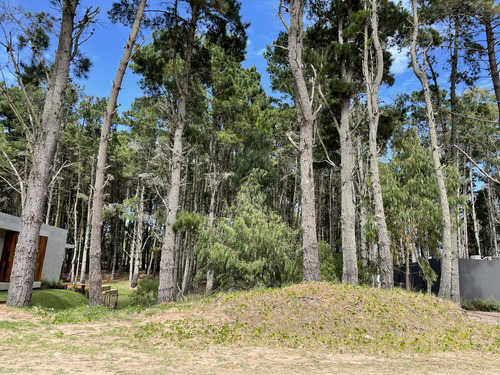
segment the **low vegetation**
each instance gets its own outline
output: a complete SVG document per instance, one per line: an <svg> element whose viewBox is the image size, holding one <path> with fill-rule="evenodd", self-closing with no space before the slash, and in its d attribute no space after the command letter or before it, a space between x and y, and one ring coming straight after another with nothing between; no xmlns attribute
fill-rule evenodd
<svg viewBox="0 0 500 375"><path fill-rule="evenodd" d="M462 298L461 303L462 307L466 310L471 310L487 312L500 312L500 301L499 301L492 297L485 299L473 299L472 301Z"/></svg>
<svg viewBox="0 0 500 375"><path fill-rule="evenodd" d="M34 290L32 297L32 306L47 310L51 310L55 311L72 309L88 304L87 298L82 294L67 290L55 289L42 289L40 290ZM6 299L7 292L0 292L0 301L5 301Z"/></svg>
<svg viewBox="0 0 500 375"><path fill-rule="evenodd" d="M62 309L44 308L42 303L35 311L43 324L53 325L66 324L80 324L93 321L109 324L105 329L112 338L116 332L111 328L126 322L127 326L127 341L155 345L170 343L196 347L205 345L238 343L242 345L277 346L288 348L327 348L338 353L425 353L449 351L482 351L500 353L500 326L490 326L469 321L459 306L431 295L406 292L400 289L389 291L371 288L328 283L299 284L277 289L267 289L230 293L223 293L207 299L193 297L183 302L158 306L140 307L149 304L147 286L142 282L144 293L131 292L129 300L139 302L114 311L103 308L90 308L83 302L77 307ZM85 301L83 296L72 292L57 290L55 294L77 296ZM33 296L45 295L45 305L49 302L50 291L40 291Z"/></svg>

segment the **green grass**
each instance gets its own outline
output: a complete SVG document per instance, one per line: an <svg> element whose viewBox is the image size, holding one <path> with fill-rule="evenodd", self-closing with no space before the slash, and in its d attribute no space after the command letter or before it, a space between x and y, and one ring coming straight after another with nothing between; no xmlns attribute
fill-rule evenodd
<svg viewBox="0 0 500 375"><path fill-rule="evenodd" d="M64 310L88 304L88 299L81 294L66 290L56 289L36 289L33 291L32 302L32 306L36 306L43 309L47 309ZM106 282L106 285L111 285L113 289L118 289L118 304L117 309L125 309L133 305L130 296L134 289L130 289L128 281L118 281L116 282ZM7 291L0 291L0 301L6 301L7 295Z"/></svg>
<svg viewBox="0 0 500 375"><path fill-rule="evenodd" d="M111 285L112 288L118 290L118 302L117 309L124 309L132 306L132 302L130 296L134 289L130 289L130 285L128 281L110 281L105 283L107 285Z"/></svg>
<svg viewBox="0 0 500 375"><path fill-rule="evenodd" d="M484 350L498 353L500 349L500 327L477 324L465 319L459 306L437 297L418 293L408 293L400 289L389 291L371 288L327 283L296 284L285 288L221 294L212 299L190 304L174 304L179 309L189 305L192 311L186 318L162 322L154 321L138 328L134 337L153 343L167 339L183 345L192 346L207 344L230 344L237 343L267 346L281 346L291 348L328 348L337 352L366 353L424 353L448 351L467 351ZM157 310L151 309L149 313L162 314Z"/></svg>
<svg viewBox="0 0 500 375"><path fill-rule="evenodd" d="M69 309L88 304L87 298L81 294L72 291L59 289L45 289L39 290L33 290L32 301L32 305L43 309L64 310ZM6 301L7 293L8 292L4 291L0 293L0 301Z"/></svg>
<svg viewBox="0 0 500 375"><path fill-rule="evenodd" d="M132 291L125 280L109 284L119 291L119 305L117 310L109 310L105 307L89 308L86 299L77 293L61 290L47 290L35 291L33 295L33 305L42 307L34 312L47 324L73 323L78 324L92 321L111 322L115 325L127 324L127 336L133 342L155 345L168 342L190 347L204 346L214 344L240 344L244 345L319 348L328 348L336 352L367 353L426 353L448 351L488 351L500 353L500 326L491 326L474 323L465 318L460 306L432 295L409 293L397 288L390 291L365 287L325 283L297 284L282 288L219 294L207 299L191 298L183 302L158 306L142 307L132 305L129 295Z"/></svg>

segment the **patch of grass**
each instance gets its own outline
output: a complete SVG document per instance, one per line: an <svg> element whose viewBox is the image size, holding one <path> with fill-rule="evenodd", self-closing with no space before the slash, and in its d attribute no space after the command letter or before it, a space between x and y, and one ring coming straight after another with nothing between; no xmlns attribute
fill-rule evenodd
<svg viewBox="0 0 500 375"><path fill-rule="evenodd" d="M475 350L486 350L499 352L499 340L500 328L476 324L464 319L459 306L436 297L418 293L408 293L400 289L389 291L364 287L325 283L309 283L289 286L285 288L223 294L202 303L195 303L193 313L187 318L145 327L137 327L136 335L143 340L159 340L168 338L178 343L192 345L207 343L230 344L237 341L254 345L295 347L327 347L339 352L388 353L425 353L438 351ZM200 308L203 313L195 313Z"/></svg>
<svg viewBox="0 0 500 375"><path fill-rule="evenodd" d="M55 312L51 311L39 311L38 314L54 324L78 324L87 322L108 320L112 314L114 313L104 306L94 307L89 307L87 304L74 308Z"/></svg>
<svg viewBox="0 0 500 375"><path fill-rule="evenodd" d="M32 296L31 305L45 310L64 310L88 304L87 298L81 294L72 291L60 289L34 289ZM5 291L0 292L0 301L6 301L7 296L7 292Z"/></svg>
<svg viewBox="0 0 500 375"><path fill-rule="evenodd" d="M5 330L15 332L17 332L28 327L34 327L35 325L31 323L27 322L7 321L0 321L0 331L4 331Z"/></svg>
<svg viewBox="0 0 500 375"><path fill-rule="evenodd" d="M390 291L325 283L294 285L279 289L262 289L244 292L224 293L203 300L198 296L183 302L145 308L133 307L120 311L110 312L108 317L117 320L126 318L130 320L127 331L129 345L149 344L152 348L173 344L177 346L197 348L217 344L228 345L277 346L289 348L328 348L334 352L367 353L427 353L447 351L488 351L500 353L500 327L474 323L463 317L460 307L448 301L424 294L406 292L400 289Z"/></svg>
<svg viewBox="0 0 500 375"><path fill-rule="evenodd" d="M79 293L67 290L57 289L46 289L44 290L34 290L32 297L32 305L43 309L64 310L82 306L88 304L88 301L86 297Z"/></svg>
<svg viewBox="0 0 500 375"><path fill-rule="evenodd" d="M500 327L473 322L464 316L460 306L431 295L416 293L408 293L400 289L390 291L330 283L311 283L293 285L278 289L263 289L233 293L222 293L206 299L194 296L183 302L148 307L130 306L116 310L109 310L105 307L89 308L86 303L78 307L56 311L35 309L51 338L65 340L53 345L73 345L72 331L80 329L54 325L71 323L85 328L85 322L103 322L90 337L99 339L100 347L136 350L145 347L151 353L166 347L204 348L215 344L260 347L302 348L313 351L319 349L340 353L373 353L391 355L395 353L420 354L440 352L471 351L500 353ZM126 281L112 285L120 291L131 291ZM5 330L16 334L19 327L6 322ZM33 330L19 332L27 335Z"/></svg>
<svg viewBox="0 0 500 375"><path fill-rule="evenodd" d="M124 309L128 308L133 305L133 303L130 297L134 290L130 288L130 283L125 280L118 281L108 281L104 284L111 285L113 289L118 289L118 302L117 309Z"/></svg>

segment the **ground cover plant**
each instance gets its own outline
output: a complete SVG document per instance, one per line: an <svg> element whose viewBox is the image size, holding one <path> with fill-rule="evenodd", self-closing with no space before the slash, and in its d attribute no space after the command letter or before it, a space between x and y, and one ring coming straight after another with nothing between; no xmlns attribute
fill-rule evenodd
<svg viewBox="0 0 500 375"><path fill-rule="evenodd" d="M283 288L221 293L210 298L190 297L182 302L147 307L129 306L112 310L83 306L61 310L39 308L15 309L0 305L0 346L7 359L0 367L0 373L63 373L75 371L126 374L140 373L154 374L169 370L187 373L272 373L325 373L325 360L334 371L350 371L354 373L400 373L413 359L422 373L468 373L479 364L472 362L473 357L487 358L480 373L495 373L494 366L500 364L500 326L473 322L459 306L431 295L411 293L398 289L387 291L365 287L355 287L332 283L293 284ZM440 372L436 358L441 358L450 372ZM361 364L354 367L352 361Z"/></svg>

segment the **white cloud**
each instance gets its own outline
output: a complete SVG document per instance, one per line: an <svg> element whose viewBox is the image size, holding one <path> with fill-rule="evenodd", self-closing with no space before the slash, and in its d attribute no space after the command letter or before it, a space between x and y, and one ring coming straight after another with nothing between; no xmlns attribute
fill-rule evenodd
<svg viewBox="0 0 500 375"><path fill-rule="evenodd" d="M400 50L398 47L392 47L388 49L392 56L392 63L390 71L395 75L401 74L405 72L409 69L409 63L410 59L408 54L409 50L407 47Z"/></svg>
<svg viewBox="0 0 500 375"><path fill-rule="evenodd" d="M262 57L265 51L266 51L266 47L256 49L260 46L256 46L250 39L247 39L247 47L246 45L247 52L247 56L258 57Z"/></svg>

